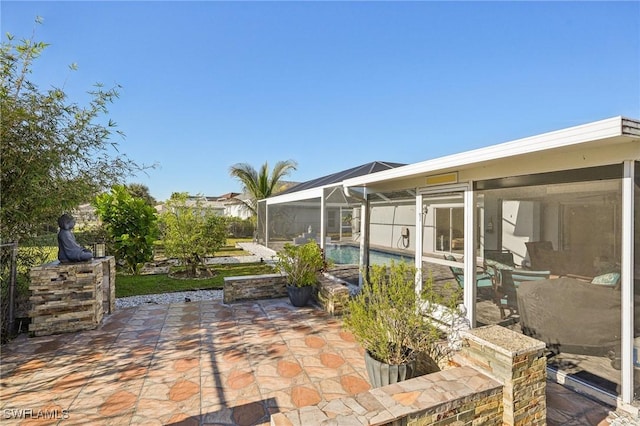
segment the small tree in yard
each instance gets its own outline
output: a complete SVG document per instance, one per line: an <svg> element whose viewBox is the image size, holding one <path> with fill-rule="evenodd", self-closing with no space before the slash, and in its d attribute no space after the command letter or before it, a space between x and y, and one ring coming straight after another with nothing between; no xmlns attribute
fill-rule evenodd
<svg viewBox="0 0 640 426"><path fill-rule="evenodd" d="M187 193L174 193L165 205L166 209L160 216L162 239L167 256L177 258L187 269L189 276L194 277L199 276L199 265L210 274L210 271L206 268L205 259L207 255L212 256L226 244L227 227L226 218L216 215L214 211L204 206L200 198L190 199Z"/></svg>
<svg viewBox="0 0 640 426"><path fill-rule="evenodd" d="M3 242L27 240L41 230L43 225L53 225L62 213L70 211L141 168L121 152L114 136L121 134L114 121L108 117L108 106L119 97L119 85L109 90L98 84L89 92L90 98L87 105L83 106L69 97L61 88L40 89L30 78L35 62L49 45L31 38L16 42L13 36L7 33L7 41L2 41L0 49L0 152L0 186L2 190L2 207L0 211L0 238Z"/></svg>
<svg viewBox="0 0 640 426"><path fill-rule="evenodd" d="M125 186L117 185L112 188L111 193L107 193L97 196L94 204L101 219L106 225L108 234L112 240L116 253L116 257L124 261L127 266L128 271L134 274L138 274L142 265L153 258L153 244L158 234L156 210L147 204L143 198L133 198Z"/></svg>

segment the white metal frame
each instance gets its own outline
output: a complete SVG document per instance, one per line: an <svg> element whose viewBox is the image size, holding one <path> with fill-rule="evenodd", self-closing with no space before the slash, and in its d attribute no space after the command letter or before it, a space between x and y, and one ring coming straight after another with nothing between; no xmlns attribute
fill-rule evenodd
<svg viewBox="0 0 640 426"><path fill-rule="evenodd" d="M621 350L622 378L621 398L624 405L633 402L634 382L633 354L634 334L634 229L634 180L635 166L634 161L625 161L622 183L622 246L621 279L622 304L621 327L622 346Z"/></svg>

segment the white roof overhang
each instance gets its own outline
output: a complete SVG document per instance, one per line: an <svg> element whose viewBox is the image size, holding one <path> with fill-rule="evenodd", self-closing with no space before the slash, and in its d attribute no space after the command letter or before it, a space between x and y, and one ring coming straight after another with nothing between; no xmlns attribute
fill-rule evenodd
<svg viewBox="0 0 640 426"><path fill-rule="evenodd" d="M268 205L299 201L323 197L325 189L341 187L348 188L365 188L368 193L378 192L400 187L418 187L425 176L484 167L490 169L492 165L503 163L512 158L517 161L542 155L554 155L558 157L565 153L584 147L589 149L606 148L618 144L640 141L640 121L617 116L612 118L486 147L425 161L348 179L341 182L265 199ZM634 159L640 159L640 143L633 150Z"/></svg>
<svg viewBox="0 0 640 426"><path fill-rule="evenodd" d="M517 157L537 156L544 152L548 154L554 152L558 155L566 151L575 150L577 146L593 148L610 146L619 143L627 143L634 140L640 142L640 121L627 119L622 117L616 117L599 121L491 146L399 167L364 176L343 180L344 187L369 187L371 192L387 189L393 186L393 182L409 182L425 176L486 166ZM635 155L640 156L640 143Z"/></svg>

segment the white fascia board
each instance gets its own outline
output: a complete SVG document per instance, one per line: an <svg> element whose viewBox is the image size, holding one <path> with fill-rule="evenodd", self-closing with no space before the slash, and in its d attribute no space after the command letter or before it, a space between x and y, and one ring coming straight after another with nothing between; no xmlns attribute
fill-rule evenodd
<svg viewBox="0 0 640 426"><path fill-rule="evenodd" d="M318 187L309 189L302 191L294 192L286 194L273 196L266 199L267 205L280 204L290 202L301 201L315 198L319 198L323 196L324 189L332 186L326 186L324 187Z"/></svg>
<svg viewBox="0 0 640 426"><path fill-rule="evenodd" d="M619 116L603 120L560 130L529 137L439 158L416 163L368 175L345 180L342 184L347 187L368 185L387 180L407 178L454 168L461 168L486 161L496 160L510 157L564 147L623 135L623 121L631 121Z"/></svg>

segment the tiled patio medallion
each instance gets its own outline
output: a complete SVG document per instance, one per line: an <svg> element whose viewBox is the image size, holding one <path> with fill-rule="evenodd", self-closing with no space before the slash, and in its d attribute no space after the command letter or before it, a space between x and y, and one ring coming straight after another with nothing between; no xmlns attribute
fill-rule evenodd
<svg viewBox="0 0 640 426"><path fill-rule="evenodd" d="M169 394L169 399L172 401L183 401L199 393L200 389L200 385L188 380L180 380L171 387Z"/></svg>
<svg viewBox="0 0 640 426"><path fill-rule="evenodd" d="M298 375L302 372L302 368L300 366L297 362L286 361L281 359L277 364L277 372L281 377L290 378L294 377Z"/></svg>
<svg viewBox="0 0 640 426"><path fill-rule="evenodd" d="M355 342L355 336L351 333L347 331L342 331L338 334L341 338L343 340L347 342Z"/></svg>
<svg viewBox="0 0 640 426"><path fill-rule="evenodd" d="M291 391L291 395L292 401L298 408L306 406L319 404L318 403L322 400L317 390L313 388L304 386L295 386Z"/></svg>
<svg viewBox="0 0 640 426"><path fill-rule="evenodd" d="M327 367L336 369L344 364L346 360L340 356L333 353L321 353L320 356L320 360L323 365Z"/></svg>
<svg viewBox="0 0 640 426"><path fill-rule="evenodd" d="M254 376L251 371L247 371L235 370L237 371L232 371L227 379L226 384L228 386L232 389L241 389L248 386L254 382L255 380Z"/></svg>
<svg viewBox="0 0 640 426"><path fill-rule="evenodd" d="M343 388L347 393L349 395L353 395L369 390L370 386L368 382L357 376L351 375L347 376L343 376L340 378L340 382Z"/></svg>
<svg viewBox="0 0 640 426"><path fill-rule="evenodd" d="M137 396L130 392L126 391L118 391L107 398L107 400L100 406L98 411L100 415L108 417L125 412L133 408L137 401Z"/></svg>
<svg viewBox="0 0 640 426"><path fill-rule="evenodd" d="M174 361L174 370L177 372L183 372L199 367L199 359L194 357L189 358L181 359Z"/></svg>
<svg viewBox="0 0 640 426"><path fill-rule="evenodd" d="M308 336L306 337L305 338L305 343L308 347L313 348L321 348L326 345L326 344L325 340L319 337L315 336Z"/></svg>

